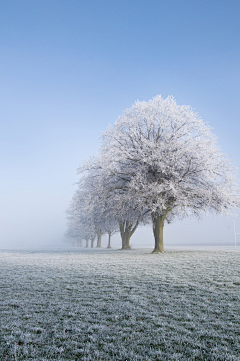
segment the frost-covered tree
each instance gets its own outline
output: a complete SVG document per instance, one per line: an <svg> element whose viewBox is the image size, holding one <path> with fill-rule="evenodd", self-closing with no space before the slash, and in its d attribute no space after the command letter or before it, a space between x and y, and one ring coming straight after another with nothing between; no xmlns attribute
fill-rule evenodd
<svg viewBox="0 0 240 361"><path fill-rule="evenodd" d="M67 233L72 234L86 241L86 247L90 246L89 245L89 239L91 242L91 247L93 247L93 243L96 236L96 230L92 219L92 215L90 215L85 212L86 202L87 202L86 195L83 191L77 190L75 193L70 205L67 211L68 217L67 215L68 221L68 229Z"/></svg>
<svg viewBox="0 0 240 361"><path fill-rule="evenodd" d="M82 241L83 239L80 230L75 227L74 228L72 224L71 227L69 223L69 226L65 234L65 237L66 235L67 239L71 239L70 243L71 241L72 246L76 245L78 247L82 247Z"/></svg>
<svg viewBox="0 0 240 361"><path fill-rule="evenodd" d="M92 183L92 180L85 177L79 180L78 189L75 193L70 206L67 211L70 224L74 223L76 228L80 229L83 236L87 241L87 246L90 239L91 243L91 247L93 247L94 241L97 236L97 248L101 247L101 243L102 235L106 232L105 227L106 217L102 213L103 210L100 202L100 198L94 190Z"/></svg>
<svg viewBox="0 0 240 361"><path fill-rule="evenodd" d="M137 102L121 116L113 126L108 128L103 137L103 143L95 170L102 175L101 187L104 194L119 200L119 205L132 204L139 213L149 214L152 222L155 241L154 252L164 252L163 239L164 220L172 220L176 217L181 218L192 215L200 216L203 212L212 211L219 213L229 213L232 208L239 206L239 191L234 175L234 169L230 162L220 150L217 144L216 137L212 134L210 129L194 111L188 106L179 106L173 97L164 98L157 96L148 102Z"/></svg>
<svg viewBox="0 0 240 361"><path fill-rule="evenodd" d="M103 227L105 231L108 235L108 244L107 248L111 248L111 239L112 235L118 232L119 231L119 227L117 222L116 219L111 218L109 217L105 217L107 218L103 218Z"/></svg>
<svg viewBox="0 0 240 361"><path fill-rule="evenodd" d="M91 158L79 169L79 173L84 173L80 183L87 195L86 197L87 201L85 210L92 218L97 226L102 232L107 231L108 235L110 230L106 228L111 224L115 228L117 223L118 225L122 241L122 249L130 249L130 239L140 223L144 218L144 211L138 207L138 202L129 201L129 199L125 197L125 181L116 177L112 174L109 175L101 166L101 162L99 158Z"/></svg>

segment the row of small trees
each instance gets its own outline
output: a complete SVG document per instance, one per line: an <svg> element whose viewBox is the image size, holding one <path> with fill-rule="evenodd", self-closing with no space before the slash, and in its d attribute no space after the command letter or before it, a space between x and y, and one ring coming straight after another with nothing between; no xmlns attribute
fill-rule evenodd
<svg viewBox="0 0 240 361"><path fill-rule="evenodd" d="M80 166L78 172L81 176L74 196L68 210L68 235L93 242L97 235L97 247L101 246L101 237L103 233L109 233L109 243L112 234L118 230L122 240L122 249L130 249L130 239L139 224L152 224L155 245L154 252L164 252L163 233L164 222L172 222L175 218L182 219L187 216L195 216L200 217L203 212L211 211L228 214L234 208L239 206L240 201L238 184L234 175L234 168L231 163L220 150L217 144L216 137L212 134L210 129L194 111L188 106L179 106L173 97L164 98L157 96L148 102L137 102L121 116L117 120L114 125L109 127L103 135L99 155L91 158Z"/></svg>

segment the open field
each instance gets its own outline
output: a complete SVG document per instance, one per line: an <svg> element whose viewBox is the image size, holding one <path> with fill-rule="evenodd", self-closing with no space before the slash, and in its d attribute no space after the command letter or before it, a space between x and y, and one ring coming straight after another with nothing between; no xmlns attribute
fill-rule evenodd
<svg viewBox="0 0 240 361"><path fill-rule="evenodd" d="M81 249L81 250L50 252L4 251L0 252L0 324L0 360L95 360L217 360L240 360L240 250L171 250L163 254L151 254L149 249L125 251L99 249Z"/></svg>

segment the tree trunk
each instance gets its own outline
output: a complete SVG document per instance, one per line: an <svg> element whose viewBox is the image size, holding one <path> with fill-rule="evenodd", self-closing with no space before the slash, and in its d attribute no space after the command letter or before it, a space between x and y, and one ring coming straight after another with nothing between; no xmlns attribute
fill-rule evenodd
<svg viewBox="0 0 240 361"><path fill-rule="evenodd" d="M97 232L97 246L95 247L100 248L101 246L101 239L103 234L99 229Z"/></svg>
<svg viewBox="0 0 240 361"><path fill-rule="evenodd" d="M130 239L133 234L135 231L139 223L139 221L137 221L135 225L132 224L127 221L123 222L120 222L119 224L121 237L122 239L122 250L127 250L131 249L130 244Z"/></svg>
<svg viewBox="0 0 240 361"><path fill-rule="evenodd" d="M98 235L97 242L97 248L100 248L101 246L101 235Z"/></svg>
<svg viewBox="0 0 240 361"><path fill-rule="evenodd" d="M91 242L91 248L93 248L94 239L92 239Z"/></svg>
<svg viewBox="0 0 240 361"><path fill-rule="evenodd" d="M126 250L131 249L130 244L130 240L131 236L130 236L129 232L125 232L124 236L122 238L122 247L123 251L124 249Z"/></svg>
<svg viewBox="0 0 240 361"><path fill-rule="evenodd" d="M155 214L153 215L152 216L153 228L153 232L155 240L155 247L153 251L153 253L158 252L164 252L163 237L163 233L164 221L166 217L166 215L162 215L162 216Z"/></svg>
<svg viewBox="0 0 240 361"><path fill-rule="evenodd" d="M88 247L89 240L86 240L86 244L85 248L89 248Z"/></svg>
<svg viewBox="0 0 240 361"><path fill-rule="evenodd" d="M111 233L107 234L109 235L108 244L107 248L111 248Z"/></svg>

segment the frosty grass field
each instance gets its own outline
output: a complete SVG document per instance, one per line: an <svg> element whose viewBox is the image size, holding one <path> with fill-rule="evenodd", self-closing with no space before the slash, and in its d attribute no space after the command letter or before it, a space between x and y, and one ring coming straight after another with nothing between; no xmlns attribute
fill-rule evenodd
<svg viewBox="0 0 240 361"><path fill-rule="evenodd" d="M4 251L0 252L1 327L0 350L0 360L130 360L240 360L240 251L201 250L171 250L163 254L151 254L149 249L125 251L98 249L82 249L80 250L51 252Z"/></svg>

